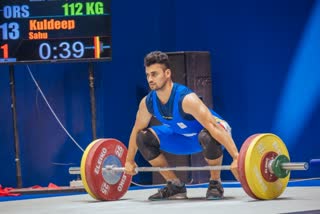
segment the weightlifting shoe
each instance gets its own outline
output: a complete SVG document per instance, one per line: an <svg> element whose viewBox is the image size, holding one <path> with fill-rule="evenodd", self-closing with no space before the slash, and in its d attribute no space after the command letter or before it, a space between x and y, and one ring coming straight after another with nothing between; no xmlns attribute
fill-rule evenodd
<svg viewBox="0 0 320 214"><path fill-rule="evenodd" d="M220 181L210 180L206 195L206 199L209 200L218 200L223 198L224 190Z"/></svg>
<svg viewBox="0 0 320 214"><path fill-rule="evenodd" d="M176 185L169 181L168 181L165 187L162 188L158 190L158 191L156 194L152 195L147 199L153 201L160 200L168 200L183 199L187 199L186 190L185 184L183 182L181 186Z"/></svg>

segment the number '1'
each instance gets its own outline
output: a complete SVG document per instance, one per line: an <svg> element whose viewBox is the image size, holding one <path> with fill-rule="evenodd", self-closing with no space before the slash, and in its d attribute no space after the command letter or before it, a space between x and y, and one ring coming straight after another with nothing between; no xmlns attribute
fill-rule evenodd
<svg viewBox="0 0 320 214"><path fill-rule="evenodd" d="M2 50L3 48L3 58L7 59L9 55L8 52L8 44L4 44L4 45L0 47Z"/></svg>

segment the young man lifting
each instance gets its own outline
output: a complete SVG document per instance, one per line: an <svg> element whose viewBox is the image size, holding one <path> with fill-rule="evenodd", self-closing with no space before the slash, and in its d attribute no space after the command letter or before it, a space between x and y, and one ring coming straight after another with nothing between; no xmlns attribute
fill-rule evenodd
<svg viewBox="0 0 320 214"><path fill-rule="evenodd" d="M185 86L172 81L170 65L168 57L165 53L159 51L155 51L146 55L144 61L146 76L151 92L141 100L137 113L135 123L131 133L129 143L125 166L125 172L134 176L137 165L134 160L138 149L144 158L154 167L168 167L168 163L161 150L178 155L191 154L202 151L209 166L218 166L222 164L223 152L224 147L229 153L233 159L231 166L231 170L237 180L238 178L238 171L237 166L238 150L231 136L231 129L227 122L222 119L217 113L207 107L192 90ZM167 182L167 185L155 194L149 197L149 200L178 199L183 199L187 197L185 184L179 179L173 171L160 171L161 174ZM206 195L207 199L222 199L224 191L221 182L219 170L210 171L210 179L208 189ZM163 125L148 127L150 121L154 115Z"/></svg>

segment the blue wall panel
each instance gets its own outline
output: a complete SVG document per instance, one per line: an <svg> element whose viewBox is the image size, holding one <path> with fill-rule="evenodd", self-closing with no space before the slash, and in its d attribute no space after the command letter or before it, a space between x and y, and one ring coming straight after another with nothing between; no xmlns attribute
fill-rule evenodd
<svg viewBox="0 0 320 214"><path fill-rule="evenodd" d="M0 84L0 162L2 170L0 174L0 185L5 186L15 186L17 182L16 175L15 155L14 144L13 135L14 137L13 129L11 110L10 84L9 77L9 71L8 67L1 66L0 69L1 73Z"/></svg>

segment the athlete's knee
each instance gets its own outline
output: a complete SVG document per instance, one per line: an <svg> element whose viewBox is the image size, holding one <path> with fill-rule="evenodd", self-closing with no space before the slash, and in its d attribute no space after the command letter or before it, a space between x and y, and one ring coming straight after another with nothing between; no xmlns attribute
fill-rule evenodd
<svg viewBox="0 0 320 214"><path fill-rule="evenodd" d="M152 160L159 156L161 152L160 151L160 145L158 140L154 134L148 129L145 129L138 132L136 142L139 150L143 157L148 161Z"/></svg>
<svg viewBox="0 0 320 214"><path fill-rule="evenodd" d="M205 129L204 129L199 133L198 138L198 139L203 149L203 153L206 158L211 160L216 159L222 156L223 154L223 149L221 144L211 136L209 132Z"/></svg>

